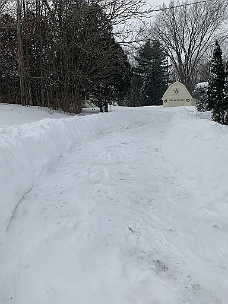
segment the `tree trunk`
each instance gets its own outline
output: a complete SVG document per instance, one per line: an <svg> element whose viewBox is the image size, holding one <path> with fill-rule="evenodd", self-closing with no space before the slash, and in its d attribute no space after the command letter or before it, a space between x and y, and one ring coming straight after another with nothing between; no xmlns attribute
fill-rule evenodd
<svg viewBox="0 0 228 304"><path fill-rule="evenodd" d="M20 0L17 0L17 34L18 52L18 68L20 84L21 102L22 105L25 105L26 103L25 81L24 60L23 53L23 49L21 35L21 5Z"/></svg>

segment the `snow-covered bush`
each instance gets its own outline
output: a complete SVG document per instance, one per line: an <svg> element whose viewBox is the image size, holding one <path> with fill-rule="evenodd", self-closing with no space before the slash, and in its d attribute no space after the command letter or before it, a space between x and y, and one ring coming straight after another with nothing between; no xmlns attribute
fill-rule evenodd
<svg viewBox="0 0 228 304"><path fill-rule="evenodd" d="M196 107L197 111L204 112L210 110L209 108L208 101L207 88L208 90L208 83L206 82L201 82L203 83L198 83L195 87L195 91L194 89L193 94L196 99Z"/></svg>

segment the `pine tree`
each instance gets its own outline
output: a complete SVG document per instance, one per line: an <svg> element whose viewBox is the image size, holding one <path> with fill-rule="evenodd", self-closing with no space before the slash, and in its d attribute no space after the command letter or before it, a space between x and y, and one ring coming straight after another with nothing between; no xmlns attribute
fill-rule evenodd
<svg viewBox="0 0 228 304"><path fill-rule="evenodd" d="M140 105L158 105L162 103L161 99L168 85L168 80L167 63L166 56L162 49L160 42L156 40L152 42L149 39L140 49L136 58L137 64L135 71L139 78L138 84L141 86L139 100L140 98Z"/></svg>
<svg viewBox="0 0 228 304"><path fill-rule="evenodd" d="M142 84L142 80L140 76L135 73L135 69L133 67L133 71L131 79L131 90L125 101L125 105L135 107L137 107L141 105L140 102L140 92Z"/></svg>
<svg viewBox="0 0 228 304"><path fill-rule="evenodd" d="M132 88L130 96L131 106L140 106L144 105L141 102L140 98L140 94L143 83L143 79L146 73L148 73L151 59L152 58L151 45L150 41L149 40L141 47L140 47L135 58L136 62L136 66L133 69L133 74L131 80L131 88Z"/></svg>
<svg viewBox="0 0 228 304"><path fill-rule="evenodd" d="M193 95L195 99L196 97L196 107L197 111L202 112L209 111L208 104L208 97L207 92L208 88L208 84L207 82L203 82L196 85L194 92L193 90Z"/></svg>
<svg viewBox="0 0 228 304"><path fill-rule="evenodd" d="M17 48L16 39L17 41L16 32L16 21L11 15L7 14L2 14L4 15L0 15L0 47L1 45L0 52L0 102L17 102L17 95L16 89L19 84L18 77Z"/></svg>
<svg viewBox="0 0 228 304"><path fill-rule="evenodd" d="M121 46L116 41L112 32L112 26L106 15L98 4L95 3L90 6L89 14L87 18L88 21L86 34L87 38L84 48L87 48L87 60L85 61L86 67L86 72L89 80L88 89L89 94L99 106L102 112L104 106L106 112L108 109L108 102L114 101L122 99L130 87L131 69L128 59Z"/></svg>
<svg viewBox="0 0 228 304"><path fill-rule="evenodd" d="M224 96L224 85L225 75L222 57L222 52L219 44L218 41L216 41L212 59L211 62L210 73L208 83L208 99L209 107L212 111L212 119L217 122L223 124L225 123L224 118L225 120L225 116L226 106Z"/></svg>
<svg viewBox="0 0 228 304"><path fill-rule="evenodd" d="M224 123L227 125L228 125L228 62L227 60L225 67L225 75L224 90L224 104L226 108L225 113Z"/></svg>
<svg viewBox="0 0 228 304"><path fill-rule="evenodd" d="M153 54L151 42L149 39L138 51L138 55L135 57L137 64L136 68L135 69L135 73L139 75L139 76L143 76L148 72L149 72L151 61L153 57Z"/></svg>

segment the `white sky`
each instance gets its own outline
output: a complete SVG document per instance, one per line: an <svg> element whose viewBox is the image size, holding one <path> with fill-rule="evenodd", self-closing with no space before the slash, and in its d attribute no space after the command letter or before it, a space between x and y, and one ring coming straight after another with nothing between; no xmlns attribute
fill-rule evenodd
<svg viewBox="0 0 228 304"><path fill-rule="evenodd" d="M161 1L157 0L147 0L148 4L148 7L150 5L154 7L156 7L157 5L157 7L163 4L163 3L167 4L171 1L169 0L165 0Z"/></svg>
<svg viewBox="0 0 228 304"><path fill-rule="evenodd" d="M167 6L171 0L166 0L162 1L156 0L146 0L147 2L145 6L143 7L146 9L155 9L155 10L159 8L159 6L162 6L164 2ZM155 11L149 14L151 15L149 17L152 18L159 12ZM148 15L147 18L148 19Z"/></svg>

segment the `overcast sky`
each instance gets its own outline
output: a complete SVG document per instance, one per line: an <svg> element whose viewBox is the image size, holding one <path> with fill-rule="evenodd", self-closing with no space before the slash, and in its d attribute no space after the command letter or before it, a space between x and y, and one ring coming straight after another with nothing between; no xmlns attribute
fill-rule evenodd
<svg viewBox="0 0 228 304"><path fill-rule="evenodd" d="M162 6L164 2L167 6L171 0L146 0L147 1L147 5L146 3L145 8L147 9L151 7L152 9L156 9L160 7L158 6ZM157 12L155 10L155 12L150 14L151 17L155 16Z"/></svg>
<svg viewBox="0 0 228 304"><path fill-rule="evenodd" d="M152 5L153 7L161 5L164 3L167 4L171 1L169 0L160 0L162 1L156 0L147 0L148 4L148 5Z"/></svg>

